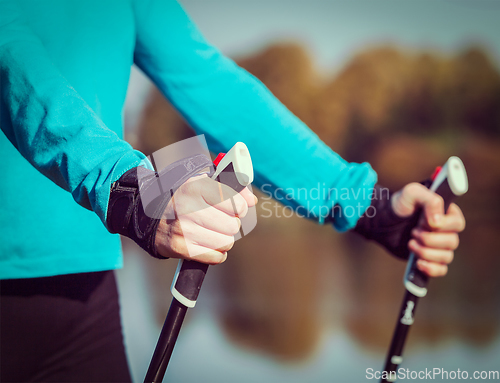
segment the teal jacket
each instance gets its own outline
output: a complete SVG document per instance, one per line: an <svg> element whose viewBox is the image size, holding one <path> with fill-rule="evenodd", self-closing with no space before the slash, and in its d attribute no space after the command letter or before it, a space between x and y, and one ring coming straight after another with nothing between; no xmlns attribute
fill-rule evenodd
<svg viewBox="0 0 500 383"><path fill-rule="evenodd" d="M144 156L122 139L122 112L131 66L134 62L157 86L199 134L204 134L212 152L226 151L237 141L246 142L254 162L257 186L263 186L292 207L303 206L312 218L322 221L319 208L339 205L347 214L340 214L333 224L340 232L352 228L370 202L369 191L376 181L376 174L368 164L347 163L335 153L273 96L261 82L239 67L206 41L180 6L173 0L0 0L0 147L0 279L23 278L115 269L122 265L119 237L108 233L105 224L110 185L126 171L139 164ZM350 195L314 193L293 193L293 190L310 190L319 186L323 188L349 190Z"/></svg>

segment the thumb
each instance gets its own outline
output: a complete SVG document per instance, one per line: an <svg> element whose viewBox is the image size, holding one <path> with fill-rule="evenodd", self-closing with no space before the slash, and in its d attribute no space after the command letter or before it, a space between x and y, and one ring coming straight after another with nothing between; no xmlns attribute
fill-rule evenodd
<svg viewBox="0 0 500 383"><path fill-rule="evenodd" d="M444 214L444 202L442 198L422 185L417 183L412 183L407 185L399 192L393 196L392 205L394 212L401 217L411 216L417 209L421 207L424 213L424 219L428 226L432 228L439 228Z"/></svg>

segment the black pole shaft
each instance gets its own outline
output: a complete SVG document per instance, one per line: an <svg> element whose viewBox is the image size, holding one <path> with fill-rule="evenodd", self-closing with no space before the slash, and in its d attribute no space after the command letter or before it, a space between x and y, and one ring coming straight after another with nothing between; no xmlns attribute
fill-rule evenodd
<svg viewBox="0 0 500 383"><path fill-rule="evenodd" d="M187 311L187 307L183 305L174 298L173 298L166 318L150 364L144 381L146 383L161 383L162 381L174 347L185 316Z"/></svg>
<svg viewBox="0 0 500 383"><path fill-rule="evenodd" d="M381 383L394 382L396 378L398 366L402 363L402 356L409 330L414 320L414 314L419 298L411 293L407 290L405 290L405 294L401 306L400 312L391 343L389 351L387 355L384 369L382 375Z"/></svg>
<svg viewBox="0 0 500 383"><path fill-rule="evenodd" d="M144 382L147 383L161 383L166 370L185 316L188 308L177 300L174 297L171 304L151 361ZM172 292L174 296L181 296L186 299L188 306L191 302L193 308L205 277L209 265L193 261L180 261L172 288ZM243 144L239 143L234 146L227 155L232 160L222 168L216 179L219 182L229 186L238 193L244 189L248 184L243 185L238 178L235 172L233 161L245 163L244 169L252 169L252 164L248 153L248 149ZM253 178L253 171L247 173L245 179L251 181ZM222 200L230 198L235 212L236 208L232 196L228 196ZM218 171L220 159L215 163ZM241 235L245 234L240 230Z"/></svg>

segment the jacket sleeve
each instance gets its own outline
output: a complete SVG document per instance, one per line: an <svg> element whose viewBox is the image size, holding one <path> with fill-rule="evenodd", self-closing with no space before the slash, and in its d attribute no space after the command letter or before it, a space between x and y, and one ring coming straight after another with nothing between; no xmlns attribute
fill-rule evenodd
<svg viewBox="0 0 500 383"><path fill-rule="evenodd" d="M272 196L304 215L322 222L334 206L338 206L333 224L340 232L352 228L369 205L371 191L376 181L376 174L368 164L348 163L335 153L281 103L272 94L259 80L238 66L206 41L178 3L172 0L135 0L135 9L137 41L134 61L154 82L197 132L205 134L210 148L214 152L225 151L238 141L244 142L248 147L253 159L256 176L256 183L267 195Z"/></svg>
<svg viewBox="0 0 500 383"><path fill-rule="evenodd" d="M5 135L17 149L34 167L61 187L70 192L77 203L95 212L105 224L111 183L130 168L139 164L143 156L104 125L100 119L52 63L40 40L31 31L23 20L22 15L15 2L9 1L4 3L0 2L0 126Z"/></svg>

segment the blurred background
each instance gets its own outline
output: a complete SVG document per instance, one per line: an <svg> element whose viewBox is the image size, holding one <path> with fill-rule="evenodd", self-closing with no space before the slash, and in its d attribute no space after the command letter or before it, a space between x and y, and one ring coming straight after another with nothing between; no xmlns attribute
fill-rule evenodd
<svg viewBox="0 0 500 383"><path fill-rule="evenodd" d="M416 371L436 367L451 371L500 371L500 256L497 242L500 232L500 2L482 0L431 1L211 0L180 0L209 41L265 83L273 93L331 147L349 161L370 162L379 175L379 182L395 191L407 183L425 179L451 155L460 155L468 171L470 189L460 202L468 224L448 276L431 282L428 296L420 301L401 367ZM303 219L275 217L260 219L252 235L236 243L225 264L210 269L195 309L189 311L164 381L172 382L366 382L366 369L381 370L404 292L402 282L405 264L353 234L341 234ZM118 272L127 347L135 381L142 381L171 299L169 288L177 262L152 260L130 241L124 240L125 268ZM125 112L126 137L138 149L148 154L194 133L140 72L133 68Z"/></svg>

